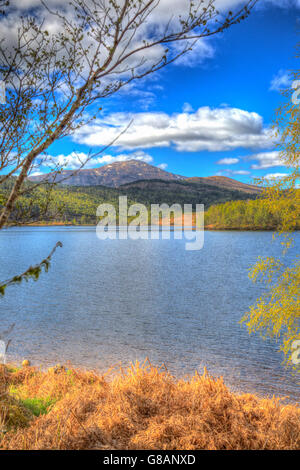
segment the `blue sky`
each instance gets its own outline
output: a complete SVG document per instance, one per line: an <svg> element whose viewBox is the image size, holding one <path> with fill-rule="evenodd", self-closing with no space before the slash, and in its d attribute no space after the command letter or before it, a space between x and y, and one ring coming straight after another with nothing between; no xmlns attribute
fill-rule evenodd
<svg viewBox="0 0 300 470"><path fill-rule="evenodd" d="M194 51L180 59L178 63L171 65L145 80L136 82L109 99L102 101L103 110L94 124L55 144L49 149L49 153L67 164L68 169L76 167L75 151L84 157L90 149L96 151L125 127L132 120L130 128L115 144L94 161L89 162L89 167L96 167L115 161L136 158L181 175L194 176L222 175L232 177L244 182L249 182L256 177L286 173L286 169L279 164L272 140L270 126L275 115L275 110L282 100L278 88L289 85L288 70L298 67L295 57L295 46L298 40L297 29L299 29L300 3L295 0L261 0L259 8L252 12L249 18L220 35L201 42Z"/></svg>

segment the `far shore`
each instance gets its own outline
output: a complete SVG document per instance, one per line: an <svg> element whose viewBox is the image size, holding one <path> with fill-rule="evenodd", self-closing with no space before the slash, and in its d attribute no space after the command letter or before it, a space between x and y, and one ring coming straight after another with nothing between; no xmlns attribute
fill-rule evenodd
<svg viewBox="0 0 300 470"><path fill-rule="evenodd" d="M6 227L7 228L19 226L20 227L97 227L97 224L75 224L71 222L63 222L57 221L55 222L38 222L26 224L14 225ZM203 226L205 231L265 231L267 232L272 231L276 231L276 227L264 228L247 226L239 227L227 227L217 226L211 224ZM196 231L196 226L194 225L190 227L185 227L181 225L175 225L171 223L170 226L171 229L178 227L179 229L181 228L185 230L191 230ZM167 223L160 223L159 227L167 226ZM142 226L149 228L152 226L150 225L146 226Z"/></svg>

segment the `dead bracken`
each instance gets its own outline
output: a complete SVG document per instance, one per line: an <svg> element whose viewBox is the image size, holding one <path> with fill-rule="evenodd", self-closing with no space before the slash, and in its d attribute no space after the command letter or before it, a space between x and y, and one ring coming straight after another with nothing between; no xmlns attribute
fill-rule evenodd
<svg viewBox="0 0 300 470"><path fill-rule="evenodd" d="M137 363L116 373L102 375L92 372L63 367L49 369L46 373L29 365L18 370L4 365L0 369L0 448L5 449L176 449L300 449L300 409L297 405L287 404L277 398L269 399L259 398L251 394L237 394L230 391L221 378L214 379L205 372L202 376L197 373L189 379L176 379L164 368L155 368L147 361L142 364Z"/></svg>

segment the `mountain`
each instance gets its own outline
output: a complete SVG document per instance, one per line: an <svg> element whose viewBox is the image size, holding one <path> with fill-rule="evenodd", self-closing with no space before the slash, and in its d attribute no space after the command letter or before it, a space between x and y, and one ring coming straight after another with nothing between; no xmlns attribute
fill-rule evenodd
<svg viewBox="0 0 300 470"><path fill-rule="evenodd" d="M135 187L139 188L144 185L147 180L158 189L160 189L157 180L171 182L184 182L192 184L184 190L190 192L195 189L195 184L199 190L200 185L208 191L210 186L227 190L256 195L261 192L261 188L249 184L245 184L228 177L222 176L200 177L187 177L171 173L149 164L135 160L130 160L125 162L117 162L93 169L82 169L75 172L71 170L65 170L56 177L56 182L70 186L103 186L113 188L125 187L124 185L132 184L143 181ZM31 176L30 181L38 181L48 176ZM179 192L183 187L178 187ZM168 187L169 191L173 188ZM156 179L156 183L152 182ZM146 188L149 189L149 184Z"/></svg>
<svg viewBox="0 0 300 470"><path fill-rule="evenodd" d="M73 175L74 171L70 170L65 170L55 178L57 183L64 179L63 184L81 186L93 186L100 185L108 187L119 187L120 185L143 179L175 180L179 180L184 177L179 176L143 162L135 160L130 160L125 162L117 162L93 169L80 169ZM32 181L39 181L42 176L34 176L29 178Z"/></svg>

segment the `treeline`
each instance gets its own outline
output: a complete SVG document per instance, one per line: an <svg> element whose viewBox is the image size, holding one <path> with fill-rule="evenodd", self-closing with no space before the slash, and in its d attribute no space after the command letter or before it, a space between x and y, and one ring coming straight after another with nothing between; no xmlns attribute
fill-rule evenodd
<svg viewBox="0 0 300 470"><path fill-rule="evenodd" d="M176 203L181 205L188 204L196 205L197 204L203 204L207 208L214 204L219 204L229 201L238 200L255 199L258 195L248 193L211 184L207 184L202 182L186 181L167 181L154 179L152 180L142 180L122 186L117 189L120 194L125 194L131 199L148 206L151 204L160 204L165 203L171 206Z"/></svg>
<svg viewBox="0 0 300 470"><path fill-rule="evenodd" d="M280 210L271 210L265 203L264 199L255 199L257 200L239 201L233 201L211 206L205 213L205 224L208 228L219 229L259 230L271 230L280 229L282 223L283 215ZM285 212L295 213L295 209L292 204L287 203L284 208ZM300 230L300 218L298 218L295 229Z"/></svg>
<svg viewBox="0 0 300 470"><path fill-rule="evenodd" d="M79 224L97 224L96 210L100 204L109 203L113 205L118 213L119 196L127 196L128 204L142 203L149 209L152 204L166 204L170 206L175 203L182 205L202 203L206 208L211 205L239 199L244 199L255 196L238 191L221 188L211 185L183 182L171 182L159 180L147 180L117 188L110 188L102 186L63 186L58 184L54 186L45 184L37 187L30 181L25 182L25 192L19 199L10 219L10 223L49 223L54 222L78 225ZM13 184L13 179L9 179L0 187L0 208L4 204Z"/></svg>
<svg viewBox="0 0 300 470"><path fill-rule="evenodd" d="M96 211L98 206L103 203L111 203L117 210L118 204L118 195L113 189L98 187L90 192L88 187L86 192L82 191L83 188L77 187L65 187L61 186L49 187L43 185L33 189L20 197L11 215L10 220L10 224L47 223L57 223L78 225L93 224L97 223ZM0 193L0 207L5 202L8 192L3 189ZM133 201L128 202L133 204Z"/></svg>
<svg viewBox="0 0 300 470"><path fill-rule="evenodd" d="M170 206L176 202L182 205L189 204L203 203L206 210L205 217L205 227L213 229L266 230L271 230L280 228L284 210L285 217L288 211L292 214L297 212L289 201L280 208L270 209L264 202L262 198L255 199L231 200L238 199L255 197L246 193L242 194L238 192L217 190L213 187L207 188L196 188L195 185L171 184L155 181L149 184L149 180L143 187L130 187L110 188L99 186L81 187L71 186L67 187L59 185L51 186L44 185L32 188L32 183L27 182L28 190L20 198L11 216L10 222L14 224L43 223L48 224L55 223L79 225L97 224L96 210L101 203L111 203L115 208L118 216L119 195L126 195L128 199L128 206L137 202L144 204L149 209L152 203L160 204L165 203ZM12 180L1 185L0 196L0 210L5 201L11 188ZM300 221L297 220L297 229L300 229ZM226 198L232 198L229 202Z"/></svg>

